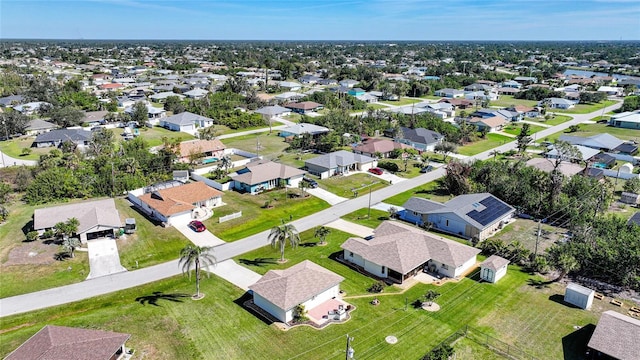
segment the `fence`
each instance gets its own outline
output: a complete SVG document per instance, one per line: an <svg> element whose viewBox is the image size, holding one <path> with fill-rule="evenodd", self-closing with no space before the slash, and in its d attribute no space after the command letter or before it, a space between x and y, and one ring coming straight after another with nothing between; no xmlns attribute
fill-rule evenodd
<svg viewBox="0 0 640 360"><path fill-rule="evenodd" d="M241 217L242 216L242 212L241 211L239 212L233 213L225 216L219 217L219 223L220 223L237 218Z"/></svg>
<svg viewBox="0 0 640 360"><path fill-rule="evenodd" d="M194 173L191 173L191 178L196 181L200 181L211 187L221 191L226 191L230 189L231 187L232 181L222 184L215 181L199 175Z"/></svg>

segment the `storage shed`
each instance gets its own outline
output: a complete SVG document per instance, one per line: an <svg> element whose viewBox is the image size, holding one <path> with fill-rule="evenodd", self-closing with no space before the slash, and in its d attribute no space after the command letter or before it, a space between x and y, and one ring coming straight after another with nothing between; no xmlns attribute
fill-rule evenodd
<svg viewBox="0 0 640 360"><path fill-rule="evenodd" d="M488 282L495 283L505 275L506 275L509 262L509 260L503 258L497 255L492 255L480 264L481 270L480 275L481 279Z"/></svg>
<svg viewBox="0 0 640 360"><path fill-rule="evenodd" d="M575 283L569 283L567 287L565 292L564 301L568 303L576 306L582 309L588 310L591 306L595 295L595 291Z"/></svg>

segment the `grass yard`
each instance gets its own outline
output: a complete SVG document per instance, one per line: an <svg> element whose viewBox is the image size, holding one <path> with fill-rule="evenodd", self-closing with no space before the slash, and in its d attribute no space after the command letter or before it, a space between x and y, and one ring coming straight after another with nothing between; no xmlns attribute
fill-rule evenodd
<svg viewBox="0 0 640 360"><path fill-rule="evenodd" d="M388 109L389 107L384 105L375 103L370 103L372 104L367 104L367 109L371 108L371 109L375 110L384 109ZM357 111L361 111L363 110L359 110Z"/></svg>
<svg viewBox="0 0 640 360"><path fill-rule="evenodd" d="M224 241L235 241L269 229L280 224L282 220L289 221L290 218L297 219L307 216L329 207L327 203L320 199L310 195L304 198L299 197L286 199L285 189L278 189L257 195L243 194L232 191L226 192L223 198L224 206L214 209L214 217L204 222L209 230ZM218 223L219 217L238 212L242 210L242 217L230 220L222 223ZM287 189L287 194L301 194L299 189ZM265 201L269 201L273 208L264 209Z"/></svg>
<svg viewBox="0 0 640 360"><path fill-rule="evenodd" d="M39 148L31 147L34 139L33 137L28 137L24 136L15 139L0 141L0 151L11 157L18 159L31 160L39 160L40 155L47 154L54 147ZM22 155L22 151L26 148L32 149L30 155Z"/></svg>
<svg viewBox="0 0 640 360"><path fill-rule="evenodd" d="M318 181L319 187L335 194L336 195L347 198L351 198L355 195L353 189L358 189L358 195L362 196L367 194L369 190L375 191L388 185L387 181L377 178L372 175L365 173L359 173L348 176L336 176L321 180ZM368 185L374 183L375 184L365 188L363 186Z"/></svg>
<svg viewBox="0 0 640 360"><path fill-rule="evenodd" d="M514 135L519 135L519 134L524 123L516 122L518 123L511 123L502 129L506 133ZM545 129L545 127L533 125L530 125L530 134L533 134Z"/></svg>
<svg viewBox="0 0 640 360"><path fill-rule="evenodd" d="M413 160L409 160L407 167L407 172L403 171L404 169L404 162L400 159L382 159L379 161L394 163L398 165L399 171L393 174L405 178L413 178L421 175L420 171L421 167L420 162ZM434 158L439 155L434 154ZM430 160L432 159L430 156Z"/></svg>
<svg viewBox="0 0 640 360"><path fill-rule="evenodd" d="M440 188L437 181L433 181L428 183L398 194L384 200L384 202L394 205L401 206L411 197L420 197L444 203L452 198L450 194Z"/></svg>
<svg viewBox="0 0 640 360"><path fill-rule="evenodd" d="M534 253L537 236L538 223L532 220L518 218L492 237L501 240L506 244L516 240L522 243L523 246ZM546 224L541 224L541 234L538 246L538 253L541 254L547 248L551 246L554 242L562 237L560 233L566 232L565 230Z"/></svg>
<svg viewBox="0 0 640 360"><path fill-rule="evenodd" d="M538 122L544 124L552 126L558 125L572 119L572 117L565 115L560 115L552 114L553 118L549 119L550 120L545 120L544 117L532 118L527 118L527 120L532 121Z"/></svg>
<svg viewBox="0 0 640 360"><path fill-rule="evenodd" d="M462 155L466 155L469 156L478 154L509 142L515 141L515 139L499 134L490 133L486 135L486 139L481 139L477 141L470 143L458 148L457 152Z"/></svg>
<svg viewBox="0 0 640 360"><path fill-rule="evenodd" d="M249 152L256 153L256 150L261 155L267 158L272 159L283 153L290 145L284 141L284 138L277 136L277 132L275 131L270 135L268 131L262 133L247 135L225 139L224 138L223 142L227 148L238 148ZM259 148L257 149L257 145L259 142Z"/></svg>
<svg viewBox="0 0 640 360"><path fill-rule="evenodd" d="M609 106L613 105L618 102L614 100L605 100L599 103L589 104L576 104L573 108L564 110L565 109L549 109L550 112L564 113L575 114L585 114L597 111Z"/></svg>
<svg viewBox="0 0 640 360"><path fill-rule="evenodd" d="M154 126L153 128L143 127L139 129L140 135L151 147L158 146L163 144L162 138L166 137L169 139L179 139L179 141L183 141L192 140L196 138L189 134L183 132L179 132L168 130L159 126ZM121 141L124 130L123 128L114 128L110 130L114 133L114 137L116 141Z"/></svg>
<svg viewBox="0 0 640 360"><path fill-rule="evenodd" d="M531 100L520 99L516 99L512 96L508 95L501 95L499 99L490 102L490 106L507 107L513 105L521 105L531 107L537 106L537 101Z"/></svg>
<svg viewBox="0 0 640 360"><path fill-rule="evenodd" d="M418 284L403 294L379 296L380 306L369 305L370 297L345 299L356 307L351 320L343 324L330 326L322 330L303 327L282 331L265 323L239 305L249 298L243 291L215 276L203 279L200 290L207 295L198 302L183 296L194 293L194 282L182 275L143 286L79 302L4 318L0 326L0 356L5 356L46 324L82 327L128 333L133 336L126 344L135 350L135 358L170 359L331 359L344 358L344 341L346 333L354 338L352 344L358 357L364 359L415 359L421 357L455 331L469 324L503 341L513 344L540 359L579 359L584 353L584 346L588 340L588 331L575 330L574 326L585 326L596 323L600 312L611 307L595 299L593 310L586 311L568 307L556 301L564 289L558 284L534 286L540 279L522 272L516 267L510 267L509 274L496 284L480 283L468 278L436 288L442 295L435 301L443 308L435 313L405 307L405 301L412 302L434 286ZM344 289L356 289L373 281L323 256L338 247L337 232L326 247L301 247L287 253L289 267L297 260L297 252L320 263L345 276ZM266 247L244 257L249 259L275 256L273 249ZM397 337L398 343L390 346L384 339L390 335ZM266 263L265 267L255 266L256 271L265 272L271 264ZM463 343L461 349L477 347Z"/></svg>
<svg viewBox="0 0 640 360"><path fill-rule="evenodd" d="M402 97L397 101L379 101L380 103L397 106L401 106L408 105L421 102L423 100L419 99Z"/></svg>
<svg viewBox="0 0 640 360"><path fill-rule="evenodd" d="M370 211L371 217L368 216L369 212L369 208L363 208L343 216L342 219L361 225L372 228L376 228L380 225L382 221L389 220L389 212L376 209L371 209Z"/></svg>
<svg viewBox="0 0 640 360"><path fill-rule="evenodd" d="M616 137L622 140L629 140L640 141L640 130L626 129L609 126L606 124L579 124L580 130L576 132L570 133L565 130L565 132L559 132L549 136L548 138L552 141L560 137L561 135L566 134L574 136L587 137L598 134L607 133Z"/></svg>
<svg viewBox="0 0 640 360"><path fill-rule="evenodd" d="M297 168L301 168L305 166L305 161L314 158L318 156L317 154L311 153L284 152L277 156L278 162Z"/></svg>
<svg viewBox="0 0 640 360"><path fill-rule="evenodd" d="M455 353L455 360L485 360L508 359L480 344L468 338L464 337L459 339L455 342L453 346Z"/></svg>

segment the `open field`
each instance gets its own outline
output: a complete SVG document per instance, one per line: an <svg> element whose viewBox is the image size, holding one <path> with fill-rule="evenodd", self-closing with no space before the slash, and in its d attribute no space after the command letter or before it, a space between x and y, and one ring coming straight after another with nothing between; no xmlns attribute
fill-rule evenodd
<svg viewBox="0 0 640 360"><path fill-rule="evenodd" d="M421 102L423 100L418 99L402 97L397 101L380 101L380 103L397 106L401 106L408 105Z"/></svg>
<svg viewBox="0 0 640 360"><path fill-rule="evenodd" d="M327 203L320 199L310 195L304 198L298 196L302 190L296 189L279 189L262 193L258 195L242 194L232 191L226 192L223 197L223 201L226 205L214 209L214 217L204 222L209 230L224 241L235 241L271 228L276 225L281 224L282 220L297 219L307 216L329 207ZM222 223L218 223L219 217L234 213L242 210L242 217L230 220ZM267 209L263 207L268 200L272 208ZM289 195L297 194L296 197L285 198Z"/></svg>
<svg viewBox="0 0 640 360"><path fill-rule="evenodd" d="M279 137L275 131L271 135L267 132L241 136L222 140L227 148L236 148L261 155L269 159L277 158L283 151L289 147L282 137Z"/></svg>
<svg viewBox="0 0 640 360"><path fill-rule="evenodd" d="M368 216L369 212L369 208L363 208L343 216L342 219L361 225L366 226L372 228L376 228L382 221L389 220L389 212L375 209L370 209L370 217Z"/></svg>
<svg viewBox="0 0 640 360"><path fill-rule="evenodd" d="M349 322L319 330L300 326L285 332L265 322L240 306L249 297L241 290L215 276L203 279L200 290L207 295L200 301L193 301L184 296L193 293L195 284L186 277L178 276L140 287L57 307L4 318L0 330L0 356L5 356L46 324L84 327L129 333L133 336L126 344L136 351L136 358L171 359L323 359L344 357L345 333L354 338L352 344L361 359L413 359L421 357L450 334L466 325L475 327L503 341L517 346L539 359L580 359L589 335L573 327L595 324L601 311L608 310L613 307L597 300L592 311L585 311L566 306L557 300L563 292L561 284L542 284L539 278L519 271L518 267L510 267L509 274L497 284L479 283L469 278L434 288L443 295L436 301L443 309L432 314L409 306L405 311L405 298L410 304L433 286L419 284L402 294L379 296L380 306L369 305L370 297L345 299L356 307ZM361 278L362 284L374 282L355 272L344 280L345 287L356 286L352 281ZM274 257L274 250L267 247L264 254L256 253L245 258ZM291 265L295 261L294 253L316 249L302 247L287 253ZM308 252L308 257L325 265L332 261ZM398 343L390 346L383 339L390 334L397 337ZM336 263L333 270L351 272L348 268ZM463 344L462 349L476 346ZM255 267L263 273L267 268Z"/></svg>
<svg viewBox="0 0 640 360"><path fill-rule="evenodd" d="M401 206L411 197L420 197L444 203L452 198L452 196L446 192L440 189L437 181L433 181L401 193L395 195L384 200L384 202L394 205Z"/></svg>
<svg viewBox="0 0 640 360"><path fill-rule="evenodd" d="M372 109L377 110L382 109L386 109L390 108L386 106L381 104L371 103L372 104L367 104L367 109L371 108ZM362 110L357 110L360 111Z"/></svg>
<svg viewBox="0 0 640 360"><path fill-rule="evenodd" d="M537 236L538 224L535 220L521 219L518 218L513 222L509 224L503 229L495 234L493 237L502 241L507 245L513 241L519 241L526 248L532 252L535 251ZM538 245L538 254L542 254L545 249L549 247L557 240L562 238L562 233L566 232L565 230L546 224L541 224L541 234Z"/></svg>
<svg viewBox="0 0 640 360"><path fill-rule="evenodd" d="M297 168L301 168L305 166L305 161L319 156L318 154L308 153L284 152L277 156L277 161L284 164Z"/></svg>
<svg viewBox="0 0 640 360"><path fill-rule="evenodd" d="M374 176L367 173L359 173L347 176L333 176L327 179L318 180L318 184L321 188L340 196L347 198L352 198L354 194L353 188L358 192L358 196L362 196L368 194L370 188L372 192L390 185L386 180L379 179Z"/></svg>
<svg viewBox="0 0 640 360"><path fill-rule="evenodd" d="M457 153L469 156L478 154L493 148L515 140L516 139L498 134L490 133L486 135L486 139L481 139L477 141L470 143L458 148Z"/></svg>
<svg viewBox="0 0 640 360"><path fill-rule="evenodd" d="M412 178L421 175L420 171L421 167L419 162L415 160L409 160L407 167L407 172L404 171L404 164L403 160L399 159L381 159L380 161L395 163L398 167L400 171L394 173L395 175L406 178ZM434 154L433 157L430 157L430 160L434 158L439 155Z"/></svg>
<svg viewBox="0 0 640 360"><path fill-rule="evenodd" d="M513 105L521 105L530 107L534 107L537 105L537 101L521 99L516 99L512 96L508 95L500 95L500 99L490 102L490 106L499 107L507 107Z"/></svg>
<svg viewBox="0 0 640 360"><path fill-rule="evenodd" d="M559 132L552 135L548 137L551 141L556 139L565 134L574 136L587 137L594 135L603 133L607 133L616 137L622 140L632 140L640 142L640 130L626 129L609 126L606 124L580 124L579 126L580 130L576 132L571 133L567 132Z"/></svg>
<svg viewBox="0 0 640 360"><path fill-rule="evenodd" d="M611 100L605 100L599 103L589 104L577 104L574 108L563 110L565 109L548 109L549 112L565 113L574 114L585 114L593 112L599 110L617 103L617 101Z"/></svg>

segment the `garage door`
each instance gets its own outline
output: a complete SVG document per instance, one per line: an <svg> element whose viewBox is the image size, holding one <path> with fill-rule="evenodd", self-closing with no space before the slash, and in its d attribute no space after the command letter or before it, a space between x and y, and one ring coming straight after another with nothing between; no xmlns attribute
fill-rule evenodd
<svg viewBox="0 0 640 360"><path fill-rule="evenodd" d="M192 220L191 212L189 210L189 212L181 214L174 215L169 218L169 223L173 225L178 224L186 224Z"/></svg>

